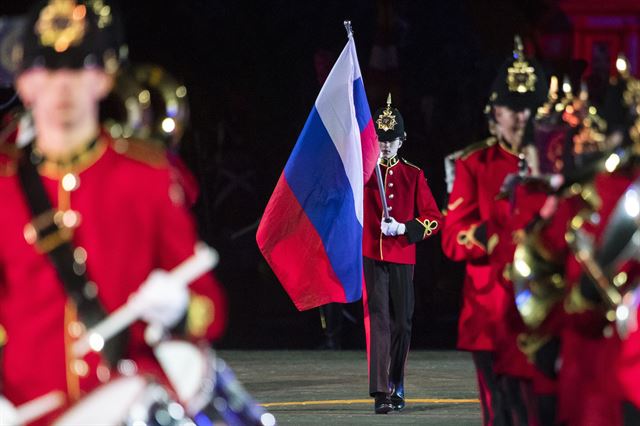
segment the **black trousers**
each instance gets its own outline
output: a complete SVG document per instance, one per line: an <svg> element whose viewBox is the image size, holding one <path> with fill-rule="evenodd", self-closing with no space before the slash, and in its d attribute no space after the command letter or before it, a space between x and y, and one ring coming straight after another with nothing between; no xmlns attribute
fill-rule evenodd
<svg viewBox="0 0 640 426"><path fill-rule="evenodd" d="M506 413L504 398L500 389L499 382L493 367L493 353L489 351L474 351L472 354L473 361L476 369L483 421L483 426L505 426L509 425Z"/></svg>
<svg viewBox="0 0 640 426"><path fill-rule="evenodd" d="M623 402L623 422L624 426L635 426L640 425L640 409L629 402Z"/></svg>
<svg viewBox="0 0 640 426"><path fill-rule="evenodd" d="M404 370L411 339L412 319L414 307L413 265L399 264L373 260L365 257L363 262L367 296L366 306L369 316L369 355L369 389L370 395L379 392L389 393L393 388L404 391Z"/></svg>
<svg viewBox="0 0 640 426"><path fill-rule="evenodd" d="M534 396L531 381L504 375L496 375L494 369L494 353L489 351L476 351L471 352L477 375L484 426L525 426L530 424L535 425L539 424L545 426L554 424L555 414L555 397Z"/></svg>

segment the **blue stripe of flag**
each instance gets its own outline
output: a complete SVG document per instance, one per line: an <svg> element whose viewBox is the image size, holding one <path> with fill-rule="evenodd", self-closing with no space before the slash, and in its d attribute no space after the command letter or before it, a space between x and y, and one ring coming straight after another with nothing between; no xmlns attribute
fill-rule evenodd
<svg viewBox="0 0 640 426"><path fill-rule="evenodd" d="M355 216L354 196L342 162L338 152L317 111L315 105L285 167L284 173L288 184L308 217L320 236L334 271L344 288L347 301L354 301L361 297L362 249L362 227Z"/></svg>
<svg viewBox="0 0 640 426"><path fill-rule="evenodd" d="M360 77L353 82L353 92L356 116L359 127L361 133L371 119L371 115L362 78Z"/></svg>

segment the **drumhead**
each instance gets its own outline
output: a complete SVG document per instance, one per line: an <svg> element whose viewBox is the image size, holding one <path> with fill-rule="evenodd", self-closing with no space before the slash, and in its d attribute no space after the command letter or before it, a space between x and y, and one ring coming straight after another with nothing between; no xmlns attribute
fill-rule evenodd
<svg viewBox="0 0 640 426"><path fill-rule="evenodd" d="M88 426L95 425L105 426L122 424L127 419L131 406L142 396L148 383L143 377L137 376L116 378L95 390L75 404L60 417L56 421L53 425L60 426L66 425L71 426L84 425Z"/></svg>
<svg viewBox="0 0 640 426"><path fill-rule="evenodd" d="M154 350L155 355L161 365L163 370L177 394L180 400L184 403L191 401L199 394L203 386L203 382L208 375L208 370L207 357L200 348L190 343L176 340L171 340L160 343Z"/></svg>

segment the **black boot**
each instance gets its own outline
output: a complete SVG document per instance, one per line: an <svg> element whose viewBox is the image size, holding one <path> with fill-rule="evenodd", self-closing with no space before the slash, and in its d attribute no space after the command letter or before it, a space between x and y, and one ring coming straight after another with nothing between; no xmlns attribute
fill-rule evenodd
<svg viewBox="0 0 640 426"><path fill-rule="evenodd" d="M393 391L390 397L391 402L394 410L398 411L402 410L405 406L405 401L404 390L403 385L397 385L393 387Z"/></svg>
<svg viewBox="0 0 640 426"><path fill-rule="evenodd" d="M379 392L374 395L375 397L374 410L376 414L386 414L394 409L390 399L389 395L385 393Z"/></svg>

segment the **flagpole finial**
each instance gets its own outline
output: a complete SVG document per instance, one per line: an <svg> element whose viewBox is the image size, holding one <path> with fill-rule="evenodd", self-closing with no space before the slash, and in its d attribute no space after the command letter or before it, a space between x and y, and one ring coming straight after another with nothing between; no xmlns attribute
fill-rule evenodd
<svg viewBox="0 0 640 426"><path fill-rule="evenodd" d="M519 59L517 58L523 59L524 57L524 48L521 36L517 34L515 35L514 36L514 49L513 51L514 59Z"/></svg>
<svg viewBox="0 0 640 426"><path fill-rule="evenodd" d="M353 32L351 22L346 20L343 23L347 32L347 36L350 37L354 36L353 35Z"/></svg>

